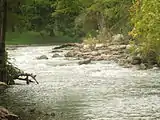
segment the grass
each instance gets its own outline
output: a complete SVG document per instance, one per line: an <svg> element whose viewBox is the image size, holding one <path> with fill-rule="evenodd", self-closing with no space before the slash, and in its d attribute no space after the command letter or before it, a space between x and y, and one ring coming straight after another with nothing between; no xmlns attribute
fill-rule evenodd
<svg viewBox="0 0 160 120"><path fill-rule="evenodd" d="M77 40L73 38L66 36L57 36L53 37L45 35L42 37L38 32L34 32L30 31L29 32L25 32L20 34L21 33L15 32L7 32L6 37L6 44L9 45L26 45L41 44L58 44L62 43L75 42L80 42L80 40Z"/></svg>

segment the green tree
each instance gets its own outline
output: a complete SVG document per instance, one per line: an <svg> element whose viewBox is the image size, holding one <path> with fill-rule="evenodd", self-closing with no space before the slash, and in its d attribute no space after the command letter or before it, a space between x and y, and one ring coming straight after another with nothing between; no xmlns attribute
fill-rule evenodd
<svg viewBox="0 0 160 120"><path fill-rule="evenodd" d="M135 39L136 37L136 41L135 44L139 47L134 51L141 55L144 61L144 62L148 62L152 64L156 63L156 62L160 63L160 13L160 1L156 0L148 1L150 0L136 0L131 10L132 21L134 28L130 33Z"/></svg>

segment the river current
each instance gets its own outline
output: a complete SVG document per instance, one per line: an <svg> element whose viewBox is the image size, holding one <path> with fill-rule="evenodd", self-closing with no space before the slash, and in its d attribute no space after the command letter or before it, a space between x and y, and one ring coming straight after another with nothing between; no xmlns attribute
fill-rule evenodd
<svg viewBox="0 0 160 120"><path fill-rule="evenodd" d="M115 63L110 61L93 62L87 65L78 65L78 60L67 60L63 55L66 51L59 53L63 56L55 58L52 58L53 53L51 53L53 46L38 46L36 47L20 47L15 50L9 50L8 52L12 62L17 66L26 72L33 73L37 75L38 85L33 83L26 85L26 83L22 81L16 81L17 85L12 86L3 93L0 94L0 105L1 105L9 109L13 112L21 116L22 120L160 120L160 72L153 70L146 70L144 71L131 68L123 68ZM50 58L47 60L38 60L35 58L42 55L46 55Z"/></svg>

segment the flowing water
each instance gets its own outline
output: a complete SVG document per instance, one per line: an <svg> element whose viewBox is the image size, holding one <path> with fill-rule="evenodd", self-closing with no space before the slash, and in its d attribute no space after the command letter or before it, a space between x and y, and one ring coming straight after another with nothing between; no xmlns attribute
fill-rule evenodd
<svg viewBox="0 0 160 120"><path fill-rule="evenodd" d="M3 93L0 94L0 105L4 106L20 116L24 120L160 120L160 72L152 70L143 71L139 71L134 69L123 68L112 62L106 61L96 62L86 65L78 65L76 60L66 60L64 57L52 58L53 53L50 53L52 46L43 46L39 47L21 47L16 50L9 50L9 56L11 57L11 61L20 68L27 72L36 74L39 84L33 84L27 85L22 81L15 81L22 84L12 86ZM37 60L35 57L46 54L49 58L48 60Z"/></svg>

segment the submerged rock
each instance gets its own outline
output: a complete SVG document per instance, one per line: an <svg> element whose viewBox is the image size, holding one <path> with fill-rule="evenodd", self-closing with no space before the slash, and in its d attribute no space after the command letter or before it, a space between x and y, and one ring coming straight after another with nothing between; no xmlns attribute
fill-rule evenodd
<svg viewBox="0 0 160 120"><path fill-rule="evenodd" d="M42 56L37 57L38 60L47 59L49 58L45 55L40 55Z"/></svg>
<svg viewBox="0 0 160 120"><path fill-rule="evenodd" d="M85 64L89 64L91 61L91 59L84 59L86 60L79 61L78 64L80 65Z"/></svg>
<svg viewBox="0 0 160 120"><path fill-rule="evenodd" d="M18 120L20 118L16 115L11 113L6 109L2 107L0 107L0 120Z"/></svg>

